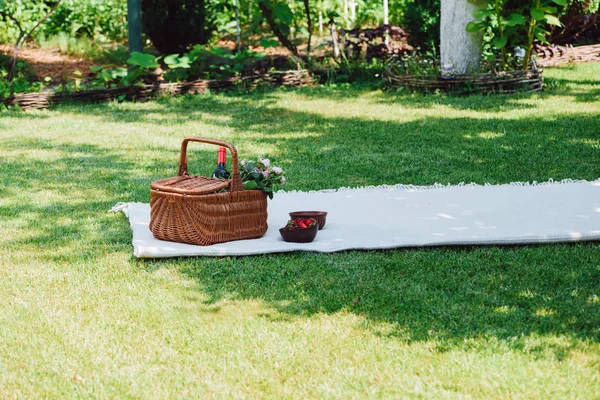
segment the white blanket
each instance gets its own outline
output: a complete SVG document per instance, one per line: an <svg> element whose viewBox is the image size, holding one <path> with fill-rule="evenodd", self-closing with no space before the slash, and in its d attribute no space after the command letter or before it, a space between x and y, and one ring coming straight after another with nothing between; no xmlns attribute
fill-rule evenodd
<svg viewBox="0 0 600 400"><path fill-rule="evenodd" d="M278 192L268 205L268 230L263 238L230 242L208 246L199 246L156 240L148 229L150 205L138 203L118 203L112 211L122 211L129 218L132 230L134 255L141 258L150 258L184 256L232 256L297 251L333 252L354 249L384 249L421 246L504 244L525 244L600 240L600 179L593 182L579 181L546 182L529 184L515 183L504 185L470 185L420 187L403 185L307 192ZM297 210L320 210L328 212L326 225L313 242L301 244L284 242L279 232L289 218L288 213Z"/></svg>

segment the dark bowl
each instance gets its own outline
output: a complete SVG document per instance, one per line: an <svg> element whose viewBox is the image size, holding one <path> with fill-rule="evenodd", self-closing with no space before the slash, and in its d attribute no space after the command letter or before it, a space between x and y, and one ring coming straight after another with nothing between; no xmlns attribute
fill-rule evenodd
<svg viewBox="0 0 600 400"><path fill-rule="evenodd" d="M312 242L316 236L318 231L318 224L308 228L291 230L287 230L283 228L280 229L280 233L284 241L289 242L301 243L305 243Z"/></svg>
<svg viewBox="0 0 600 400"><path fill-rule="evenodd" d="M299 217L302 218L314 218L319 226L319 231L325 226L326 220L327 212L323 211L296 211L294 212L290 212L289 214L292 220Z"/></svg>

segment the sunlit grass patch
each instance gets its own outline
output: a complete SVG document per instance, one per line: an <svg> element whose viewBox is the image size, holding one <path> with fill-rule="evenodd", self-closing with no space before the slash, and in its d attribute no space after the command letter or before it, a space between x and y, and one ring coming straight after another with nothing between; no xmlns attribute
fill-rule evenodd
<svg viewBox="0 0 600 400"><path fill-rule="evenodd" d="M181 139L194 135L233 141L242 160L266 154L286 170L289 191L386 184L481 183L599 178L598 117L598 63L563 69L546 69L544 75L557 86L542 93L505 96L429 96L345 88L316 88L164 98L154 102L63 106L48 111L2 113L0 121L0 397L51 398L95 397L122 398L412 398L475 397L588 398L600 392L600 292L600 248L597 243L514 247L441 248L319 254L303 253L243 257L136 260L131 253L131 234L126 217L107 212L118 201L149 202L149 182L176 174ZM211 174L216 160L215 146L190 146L189 165L194 174Z"/></svg>

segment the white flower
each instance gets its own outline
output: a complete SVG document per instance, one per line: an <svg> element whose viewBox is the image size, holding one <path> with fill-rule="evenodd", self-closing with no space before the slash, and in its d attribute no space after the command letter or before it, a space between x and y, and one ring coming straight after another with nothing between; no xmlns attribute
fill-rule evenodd
<svg viewBox="0 0 600 400"><path fill-rule="evenodd" d="M272 172L278 175L282 174L283 171L282 170L280 167L275 166L272 168Z"/></svg>
<svg viewBox="0 0 600 400"><path fill-rule="evenodd" d="M262 173L265 178L269 176L269 172L268 170L264 170L263 172L262 170Z"/></svg>
<svg viewBox="0 0 600 400"><path fill-rule="evenodd" d="M281 185L285 184L286 180L284 176L282 176L281 179Z"/></svg>
<svg viewBox="0 0 600 400"><path fill-rule="evenodd" d="M259 162L263 165L268 168L270 165L270 160L265 158L259 158Z"/></svg>
<svg viewBox="0 0 600 400"><path fill-rule="evenodd" d="M241 163L242 166L246 167L247 165L247 161L246 160L242 160Z"/></svg>

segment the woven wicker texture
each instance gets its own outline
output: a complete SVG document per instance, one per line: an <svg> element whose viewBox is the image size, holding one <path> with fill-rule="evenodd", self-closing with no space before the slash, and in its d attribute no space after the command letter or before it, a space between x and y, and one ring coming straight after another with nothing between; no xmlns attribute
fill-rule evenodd
<svg viewBox="0 0 600 400"><path fill-rule="evenodd" d="M182 142L178 175L177 177L159 180L152 183L150 201L151 211L150 230L157 239L201 245L208 245L230 241L262 237L267 230L267 201L266 194L259 190L244 190L240 174L236 148L230 143L217 140L193 137L188 137ZM232 179L222 181L201 177L188 177L187 158L187 145L191 141L218 145L229 148L232 156ZM229 187L227 192L214 193L217 191Z"/></svg>
<svg viewBox="0 0 600 400"><path fill-rule="evenodd" d="M386 75L389 86L393 88L407 88L413 90L433 91L438 90L446 92L485 93L512 93L520 91L533 92L541 91L543 88L542 70L538 68L533 69L509 72L502 72L495 74L488 73L484 74L475 74L459 75L452 79L444 79L440 76L434 75L411 75L405 76L396 74L390 70Z"/></svg>
<svg viewBox="0 0 600 400"><path fill-rule="evenodd" d="M230 180L211 179L199 176L190 176L184 175L155 181L151 183L151 189L162 191L191 195L198 195L214 193L229 187Z"/></svg>
<svg viewBox="0 0 600 400"><path fill-rule="evenodd" d="M570 46L540 46L537 50L538 59L537 60L538 64L542 66L556 66L571 63L600 61L600 44L592 45L574 47Z"/></svg>
<svg viewBox="0 0 600 400"><path fill-rule="evenodd" d="M301 86L313 84L313 78L307 70L299 69L300 70L279 71L263 74L217 80L205 80L201 79L189 82L173 83L158 83L149 85L114 88L85 90L73 93L48 91L32 93L20 93L12 95L4 101L4 105L17 105L24 109L35 109L46 108L53 104L58 104L65 101L80 102L99 102L112 101L116 99L123 99L139 101L147 101L157 96L166 94L177 95L203 93L208 90L215 91L231 89L240 86L250 88L261 86Z"/></svg>

